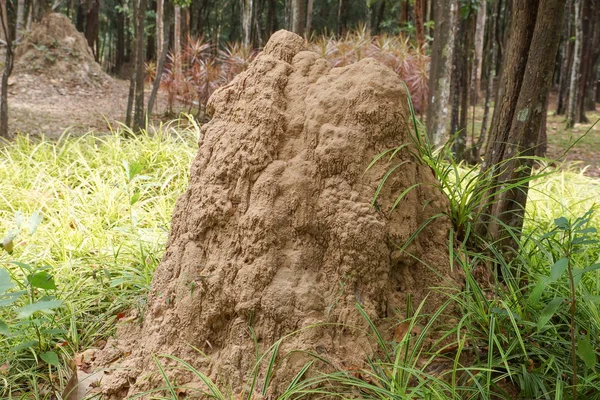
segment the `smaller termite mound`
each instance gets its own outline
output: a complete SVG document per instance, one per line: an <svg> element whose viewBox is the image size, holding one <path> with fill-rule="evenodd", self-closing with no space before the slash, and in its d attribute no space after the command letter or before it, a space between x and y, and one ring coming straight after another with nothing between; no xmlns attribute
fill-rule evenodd
<svg viewBox="0 0 600 400"><path fill-rule="evenodd" d="M375 206L371 205L375 191L391 165L381 161L366 171L373 159L384 150L411 143L407 97L404 85L394 72L371 58L346 67L330 69L324 59L305 49L304 40L293 33L278 31L250 67L212 95L207 108L213 119L203 127L198 154L191 168L189 188L176 203L166 253L155 275L142 326L123 329L118 340L110 342L98 364L105 364L126 352L134 352L110 367L117 370L104 378L103 391L108 397L121 398L164 385L151 358L153 354L167 353L183 358L237 394L248 388L244 385L255 363L255 342L261 352L292 331L279 350L276 374L270 389L273 394L283 390L306 360L306 356L292 350L316 352L341 368L359 365L377 348L366 332L366 321L355 308L358 302L386 335L390 334L388 320L403 316L409 294L416 305L428 296L426 310L438 309L443 299L429 288L457 284L451 275L447 251L449 222L441 217L429 222L404 253L400 248L429 218L448 209L446 200L436 187L432 170L414 161L408 150L400 152L394 163L403 163L386 181ZM193 380L192 375L170 369L169 375L181 385ZM414 185L394 212L389 212L398 195Z"/></svg>
<svg viewBox="0 0 600 400"><path fill-rule="evenodd" d="M16 82L23 81L29 77L30 84L38 85L40 79L48 83L58 84L69 87L79 86L86 88L98 88L110 84L112 80L102 69L96 61L84 35L80 33L66 16L58 13L50 13L34 24L18 46L15 53L15 66L14 75L20 78L15 80Z"/></svg>

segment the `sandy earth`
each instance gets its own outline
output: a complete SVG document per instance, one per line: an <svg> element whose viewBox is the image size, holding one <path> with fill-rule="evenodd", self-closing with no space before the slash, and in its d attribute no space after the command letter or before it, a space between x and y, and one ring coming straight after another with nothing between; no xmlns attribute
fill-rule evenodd
<svg viewBox="0 0 600 400"><path fill-rule="evenodd" d="M112 83L103 88L93 89L77 87L71 89L61 86L61 82L36 82L36 78L30 74L9 80L9 130L14 133L40 135L55 138L62 134L67 129L74 133L79 134L90 131L107 132L109 123L115 126L116 122L125 120L129 82L114 79ZM163 94L159 93L158 98L158 113L164 113L166 107ZM146 97L149 97L150 87L146 87Z"/></svg>

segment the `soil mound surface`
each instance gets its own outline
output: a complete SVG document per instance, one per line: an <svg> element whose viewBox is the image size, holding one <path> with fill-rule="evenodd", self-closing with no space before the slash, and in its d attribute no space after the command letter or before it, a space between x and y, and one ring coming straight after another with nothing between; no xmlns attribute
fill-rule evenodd
<svg viewBox="0 0 600 400"><path fill-rule="evenodd" d="M46 83L67 87L99 88L110 84L112 80L95 60L92 52L83 34L79 32L66 16L58 13L52 13L47 15L40 21L34 24L16 50L15 71L15 83L22 84L39 84L40 79Z"/></svg>
<svg viewBox="0 0 600 400"><path fill-rule="evenodd" d="M213 119L203 127L199 150L191 169L189 189L179 198L173 216L171 232L164 258L155 275L142 325L121 327L118 340L111 340L96 361L113 372L105 374L101 387L107 398L121 398L165 385L152 360L152 354L171 354L183 358L237 395L250 387L248 377L256 362L256 347L261 353L283 336L295 332L281 343L271 393L282 392L308 359L296 349L318 353L340 369L358 366L377 349L372 337L364 334L369 328L355 306L359 302L384 335L392 335L389 322L403 315L409 294L416 307L434 287L457 284L458 278L451 276L446 247L449 222L440 218L427 225L404 253L398 250L428 218L448 208L444 197L433 185L434 177L430 169L415 162L406 147L392 165L381 162L365 172L369 164L380 152L410 142L407 94L399 77L391 70L371 58L343 68L330 68L325 60L305 49L303 38L285 31L276 32L251 67L212 95L207 108ZM173 363L163 359L168 375L180 385L202 387L191 374L176 370ZM402 162L383 187L375 208L371 204L376 188L391 166ZM420 182L393 213L389 211L400 192ZM431 293L425 309L436 310L443 299Z"/></svg>

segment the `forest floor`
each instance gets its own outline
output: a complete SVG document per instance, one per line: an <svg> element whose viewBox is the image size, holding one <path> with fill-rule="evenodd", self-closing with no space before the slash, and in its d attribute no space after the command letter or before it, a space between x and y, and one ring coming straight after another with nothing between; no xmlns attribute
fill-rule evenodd
<svg viewBox="0 0 600 400"><path fill-rule="evenodd" d="M109 131L109 124L113 126L125 120L129 88L129 81L114 79L108 85L98 88L88 88L80 87L70 88L63 85L58 81L39 82L32 76L29 83L21 77L13 82L9 80L9 128L11 132L39 136L43 134L49 138L57 138L67 129L76 135L92 131L101 133ZM152 121L156 121L165 114L167 107L165 95L159 92L156 106ZM146 104L152 87L146 85Z"/></svg>

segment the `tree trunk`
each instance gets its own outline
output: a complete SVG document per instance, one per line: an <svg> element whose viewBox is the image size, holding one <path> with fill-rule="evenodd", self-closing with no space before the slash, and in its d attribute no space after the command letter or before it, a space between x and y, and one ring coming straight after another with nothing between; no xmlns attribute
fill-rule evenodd
<svg viewBox="0 0 600 400"><path fill-rule="evenodd" d="M12 139L12 135L8 129L8 81L13 69L14 54L13 52L12 39L8 22L7 13L6 2L2 0L0 7L0 31L6 43L4 71L3 72L1 81L0 102L0 138L7 139L7 140Z"/></svg>
<svg viewBox="0 0 600 400"><path fill-rule="evenodd" d="M181 55L181 6L175 6L174 9L174 53L177 57Z"/></svg>
<svg viewBox="0 0 600 400"><path fill-rule="evenodd" d="M252 42L252 36L253 14L254 0L241 0L241 12L242 34L242 41L244 46L249 47Z"/></svg>
<svg viewBox="0 0 600 400"><path fill-rule="evenodd" d="M583 33L582 24L582 0L574 0L574 10L575 40L573 56L573 62L571 72L569 91L569 99L567 109L567 120L566 124L567 128L572 128L577 121L578 123L577 108L577 100L579 96L579 85L581 74L580 68L582 55L582 37Z"/></svg>
<svg viewBox="0 0 600 400"><path fill-rule="evenodd" d="M161 45L162 52L159 55L157 66L157 71L155 79L153 85L150 97L148 102L147 113L148 119L152 114L153 110L159 88L161 82L168 51L168 37L169 27L162 24L161 28L164 29L159 36L157 32L157 36L163 37L163 42ZM168 18L164 18L163 14L163 19L169 20Z"/></svg>
<svg viewBox="0 0 600 400"><path fill-rule="evenodd" d="M345 1L343 0L339 0L338 4L337 17L337 33L339 37L342 34L345 29L343 18L344 16L344 12L345 4L344 6Z"/></svg>
<svg viewBox="0 0 600 400"><path fill-rule="evenodd" d="M486 9L487 1L481 1L477 10L476 26L475 30L474 47L474 53L473 72L471 78L471 104L476 106L481 89L481 82L483 59L483 51L486 16Z"/></svg>
<svg viewBox="0 0 600 400"><path fill-rule="evenodd" d="M591 74L592 52L591 42L592 36L592 27L590 21L590 16L592 11L591 4L591 0L582 0L582 53L580 71L580 75L577 101L576 106L576 122L581 123L588 123L589 121L585 114L585 104L586 92L588 87Z"/></svg>
<svg viewBox="0 0 600 400"><path fill-rule="evenodd" d="M384 17L385 8L386 2L385 0L382 0L380 4L377 16L375 27L375 31L377 35L380 35L381 31L381 23Z"/></svg>
<svg viewBox="0 0 600 400"><path fill-rule="evenodd" d="M87 40L89 46L92 50L94 57L97 63L99 60L99 6L100 8L99 0L92 0L88 5L85 17L85 36Z"/></svg>
<svg viewBox="0 0 600 400"><path fill-rule="evenodd" d="M415 0L415 22L416 40L419 47L423 48L425 44L424 18L423 12L424 10L424 0Z"/></svg>
<svg viewBox="0 0 600 400"><path fill-rule="evenodd" d="M138 19L137 23L136 48L136 83L134 123L134 130L142 129L145 125L144 102L145 61L145 21L147 0L139 0L139 6L137 18Z"/></svg>
<svg viewBox="0 0 600 400"><path fill-rule="evenodd" d="M491 110L491 103L492 95L494 92L494 84L497 73L496 68L497 44L494 38L498 16L498 9L495 7L491 7L492 12L489 30L489 51L486 66L487 84L483 118L482 119L480 135L474 148L474 159L479 160L483 147L486 142L486 137L490 108Z"/></svg>
<svg viewBox="0 0 600 400"><path fill-rule="evenodd" d="M515 250L517 245L510 234L519 234L522 227L528 189L528 183L518 183L528 178L531 172L532 159L526 157L534 155L538 139L548 94L552 80L555 56L558 49L560 30L560 25L556 21L561 21L564 10L563 0L534 0L525 2L515 2L513 6L513 18L501 84L502 102L495 112L481 177L483 184L490 187L490 196L482 206L482 212L476 219L477 223L476 228L478 233L491 240L499 240L500 246ZM511 189L508 185L517 185Z"/></svg>
<svg viewBox="0 0 600 400"><path fill-rule="evenodd" d="M120 74L123 65L125 61L125 52L126 48L125 41L125 33L126 21L124 12L117 12L117 20L116 29L117 31L115 65L114 71L116 74ZM123 0L119 0L119 4L122 5Z"/></svg>
<svg viewBox="0 0 600 400"><path fill-rule="evenodd" d="M300 36L304 36L304 32L306 27L306 4L305 0L292 0L292 31Z"/></svg>
<svg viewBox="0 0 600 400"><path fill-rule="evenodd" d="M430 142L436 146L443 144L448 138L448 126L447 121L449 112L450 90L454 44L454 27L456 23L458 5L456 0L436 0L434 4L435 25L430 68L429 91L429 97L426 122Z"/></svg>
<svg viewBox="0 0 600 400"><path fill-rule="evenodd" d="M561 58L559 89L556 113L558 115L562 115L566 113L566 107L568 100L568 95L571 67L573 59L573 51L574 43L570 40L571 36L571 30L572 26L570 17L572 5L572 1L567 1L565 5L565 14L563 22L563 28Z"/></svg>
<svg viewBox="0 0 600 400"><path fill-rule="evenodd" d="M409 7L409 0L400 0L401 5L400 20L399 19L400 24L400 28L402 29L408 21Z"/></svg>
<svg viewBox="0 0 600 400"><path fill-rule="evenodd" d="M156 0L156 53L158 57L162 57L162 48L164 41L164 22L163 18L164 4L164 0Z"/></svg>
<svg viewBox="0 0 600 400"><path fill-rule="evenodd" d="M312 27L312 16L313 12L314 0L308 0L306 16L306 26L305 30L306 36L310 38Z"/></svg>
<svg viewBox="0 0 600 400"><path fill-rule="evenodd" d="M24 32L25 24L25 0L18 0L17 3L17 10L16 31L16 35L15 39L19 41Z"/></svg>
<svg viewBox="0 0 600 400"><path fill-rule="evenodd" d="M268 0L267 13L267 20L266 31L268 38L274 32L278 29L278 25L276 5L276 0Z"/></svg>

